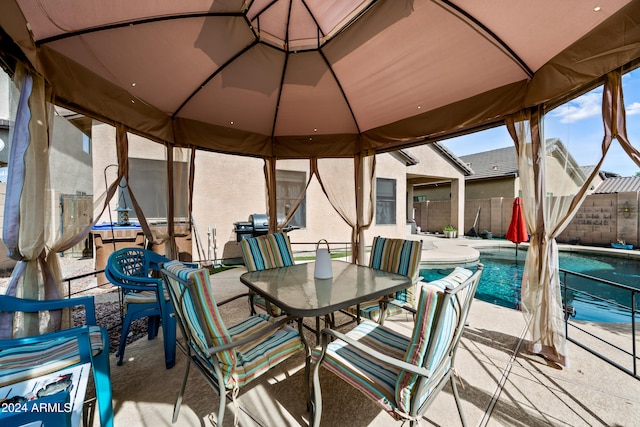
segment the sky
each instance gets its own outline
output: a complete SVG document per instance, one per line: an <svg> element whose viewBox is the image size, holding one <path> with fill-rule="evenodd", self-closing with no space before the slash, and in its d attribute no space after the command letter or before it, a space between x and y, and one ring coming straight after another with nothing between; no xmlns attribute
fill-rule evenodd
<svg viewBox="0 0 640 427"><path fill-rule="evenodd" d="M559 138L580 166L596 165L601 154L601 145L604 133L601 115L601 107L603 88L601 86L547 113L544 123L545 138ZM514 145L505 127L502 126L484 131L440 142L458 156L462 156ZM623 76L623 86L626 115L627 136L632 145L640 150L640 68ZM640 167L636 165L621 148L618 142L614 139L606 156L601 170L616 173L622 176L633 176L640 171Z"/></svg>

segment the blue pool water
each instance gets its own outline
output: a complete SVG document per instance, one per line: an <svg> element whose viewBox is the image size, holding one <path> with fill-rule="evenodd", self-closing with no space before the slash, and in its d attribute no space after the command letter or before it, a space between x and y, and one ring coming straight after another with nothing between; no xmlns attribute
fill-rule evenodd
<svg viewBox="0 0 640 427"><path fill-rule="evenodd" d="M493 248L480 250L480 261L485 265L476 295L478 299L509 308L519 308L521 279L527 251L519 248L516 256L515 248ZM572 319L599 322L630 322L630 310L631 302L629 293L593 281L567 275L566 284L577 291L569 291L567 295L568 304L576 308L576 316ZM640 289L640 261L612 256L560 252L560 268L596 277ZM420 274L426 281L436 280L448 274L453 269L421 269ZM607 299L607 303L601 302L587 294ZM636 310L640 309L640 301L636 301ZM565 279L561 274L561 280L564 284Z"/></svg>

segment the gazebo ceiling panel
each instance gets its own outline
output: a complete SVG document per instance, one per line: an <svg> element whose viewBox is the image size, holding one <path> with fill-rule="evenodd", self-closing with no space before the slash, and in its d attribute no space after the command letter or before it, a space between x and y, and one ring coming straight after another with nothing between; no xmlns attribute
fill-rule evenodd
<svg viewBox="0 0 640 427"><path fill-rule="evenodd" d="M110 82L129 91L134 99L138 99L157 107L162 111L172 114L208 79L238 52L254 40L242 18L209 17L178 20L117 28L107 32L95 32L50 43L50 47L79 63ZM230 36L229 44L216 42ZM183 47L193 46L188 50Z"/></svg>
<svg viewBox="0 0 640 427"><path fill-rule="evenodd" d="M467 0L454 2L477 20L482 23L498 37L508 43L512 49L534 72L581 37L595 28L610 16L630 2L626 0L586 1L512 1L492 0L482 1Z"/></svg>
<svg viewBox="0 0 640 427"><path fill-rule="evenodd" d="M449 104L503 85L527 79L527 75L514 61L488 40L477 36L477 32L467 24L435 4L426 4L404 13L387 3L379 6L390 10L375 16L382 22L372 24L366 18L357 22L345 32L346 37L337 39L326 47L325 52L354 109L360 128L364 131ZM438 22L441 26L423 26L429 19ZM349 47L346 42L359 38L363 39ZM443 55L442 52L453 52L457 55ZM372 32L368 34L364 28L371 28ZM380 52L387 52L381 58Z"/></svg>
<svg viewBox="0 0 640 427"><path fill-rule="evenodd" d="M594 84L604 73L640 59L640 0L608 0L599 5L594 1L575 0L526 2L507 0L338 0L174 1L8 0L3 3L0 25L8 37L0 38L0 55L10 64L17 46L26 60L51 83L60 104L97 118L123 123L134 132L157 140L240 154L291 157L349 155L364 149L390 150L501 122L505 115L526 107L561 99L567 94Z"/></svg>

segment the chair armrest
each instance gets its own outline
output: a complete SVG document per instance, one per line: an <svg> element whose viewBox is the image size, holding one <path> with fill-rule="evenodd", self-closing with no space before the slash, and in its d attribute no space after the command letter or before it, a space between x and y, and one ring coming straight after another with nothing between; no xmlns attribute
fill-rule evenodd
<svg viewBox="0 0 640 427"><path fill-rule="evenodd" d="M163 282L161 278L155 278L126 276L108 269L105 270L105 275L109 281L115 285L127 290L138 291L153 290L150 288L156 287ZM134 281L142 284L138 285L126 283L124 281Z"/></svg>
<svg viewBox="0 0 640 427"><path fill-rule="evenodd" d="M21 312L34 313L44 311L61 310L59 309L81 306L85 308L86 323L90 325L97 325L96 320L94 296L77 297L65 299L47 300L37 300L20 298L4 295L0 295L0 311L5 312Z"/></svg>
<svg viewBox="0 0 640 427"><path fill-rule="evenodd" d="M268 327L258 332L237 341L233 341L229 343L222 345L214 347L208 348L207 352L212 355L216 353L236 347L241 346L248 343L255 342L259 338L266 335L271 332L280 328L285 324L291 321L295 320L299 320L299 318L292 316L286 316L288 317L279 320L273 323Z"/></svg>
<svg viewBox="0 0 640 427"><path fill-rule="evenodd" d="M322 354L326 353L326 347L328 344L328 336L332 336L345 342L349 345L383 362L399 368L406 371L428 378L432 375L431 371L419 366L413 365L402 360L390 357L355 340L347 335L331 329L326 328L321 331L323 335L323 349Z"/></svg>
<svg viewBox="0 0 640 427"><path fill-rule="evenodd" d="M89 326L85 325L67 329L46 333L38 335L0 340L0 350L5 349L31 345L43 342L67 338L71 338L75 337L79 339L85 335L88 337L90 333Z"/></svg>

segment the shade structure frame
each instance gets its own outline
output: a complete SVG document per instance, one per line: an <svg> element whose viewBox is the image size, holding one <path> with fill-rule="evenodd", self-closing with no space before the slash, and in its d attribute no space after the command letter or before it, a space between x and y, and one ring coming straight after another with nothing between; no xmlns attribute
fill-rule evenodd
<svg viewBox="0 0 640 427"><path fill-rule="evenodd" d="M640 54L639 1L616 0L598 13L578 7L573 13L576 21L560 29L544 27L543 22L552 22L554 10L544 11L542 6L516 14L506 2L479 10L471 1L428 2L417 0L410 2L372 2L345 21L348 25L338 30L320 30L314 48L296 53L292 39L281 47L265 38L267 13L275 13L277 5L266 11L233 9L233 1L227 10L217 3L208 10L198 10L191 1L184 4L185 11L180 15L174 10L152 10L153 17L132 13L129 18L96 24L94 15L85 25L71 13L62 20L62 11L46 0L41 6L49 13L50 22L43 20L34 1L8 2L0 24L7 37L0 46L0 54L8 68L16 59L29 64L50 82L55 91L56 102L94 118L126 126L129 131L160 142L232 154L276 158L349 157L366 150L389 151L501 124L507 115L535 105L552 104L602 80L602 76L613 69L637 65ZM195 107L191 110L209 111L214 120L184 116L182 104L210 78L226 72L215 70L248 46L265 46L287 58L315 51L335 92L335 99L342 99L343 123L352 122L349 132L339 121L323 122L333 110L321 104L324 91L309 85L297 95L299 104L272 103L276 112L270 112L262 130L224 116L242 110L231 105ZM151 26L169 23L176 26L182 15L191 19L235 19L234 31L244 33L240 50L227 52L219 46L215 57L203 53L214 42L197 38L196 61L186 59L156 63L156 71L173 70L175 85L161 79L152 87L141 78L134 87L136 73L144 71L144 61L134 62L140 51L126 52L125 46L118 46L126 59L114 68L108 61L114 48L106 44L107 32L121 30L163 35ZM435 50L439 42L465 37L480 28L482 43L506 58L510 71L500 78L498 71L479 64L464 63L452 52L446 55ZM532 26L539 25L535 40L525 50L515 28L527 13ZM285 79L286 71L273 74L279 86L272 97L284 101L301 81ZM155 102L149 94L159 93L167 100L176 86L186 94L171 110ZM403 57L435 54L444 68L458 63L446 73L423 62L402 62ZM428 17L433 14L459 24L450 32L430 28ZM464 67L476 71L454 85L437 77L460 72ZM189 88L177 78L195 69L201 74ZM319 24L326 18L314 2L304 14L315 13ZM73 54L73 46L87 45L90 55ZM346 71L362 63L362 71L345 78ZM556 37L559 42L542 47L546 37ZM242 92L254 90L243 83L233 89ZM51 22L64 29L52 34ZM63 47L77 36L83 41ZM256 26L239 30L243 22ZM488 85L466 83L492 80ZM261 99L255 92L250 105ZM564 3L554 8L578 6ZM304 121L295 116L304 110ZM88 1L87 9L98 5ZM179 49L167 50L167 57ZM372 63L374 57L386 62ZM344 21L330 16L334 23ZM306 98L309 105L300 104Z"/></svg>

